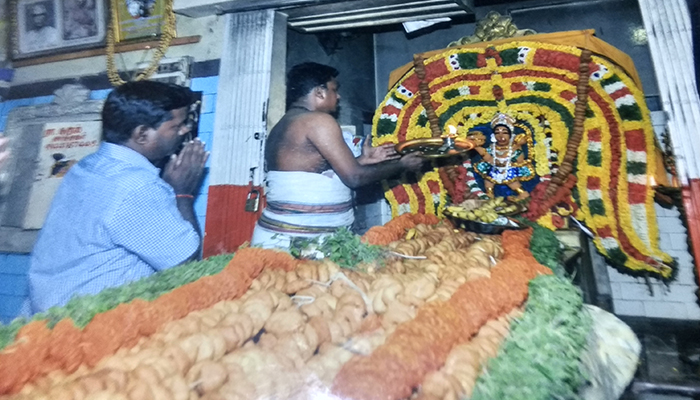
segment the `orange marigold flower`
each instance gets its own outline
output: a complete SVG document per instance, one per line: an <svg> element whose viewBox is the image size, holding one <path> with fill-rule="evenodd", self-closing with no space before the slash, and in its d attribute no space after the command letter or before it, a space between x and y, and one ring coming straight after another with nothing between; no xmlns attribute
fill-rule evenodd
<svg viewBox="0 0 700 400"><path fill-rule="evenodd" d="M52 330L49 345L49 358L60 363L62 369L69 373L74 372L80 365L83 361L83 356L80 350L79 345L82 340L82 331L76 327L72 319L68 318L64 318L56 324Z"/></svg>

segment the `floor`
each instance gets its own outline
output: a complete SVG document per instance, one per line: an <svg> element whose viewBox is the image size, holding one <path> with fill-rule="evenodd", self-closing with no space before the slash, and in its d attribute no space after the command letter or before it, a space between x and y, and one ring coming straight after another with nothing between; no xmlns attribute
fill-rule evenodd
<svg viewBox="0 0 700 400"><path fill-rule="evenodd" d="M643 348L639 366L635 378L621 398L621 400L673 400L700 399L700 321L683 321L632 317L619 317L631 327L641 341ZM596 275L592 269L591 246L582 246L582 251L569 257L566 268L574 277L574 283L581 287L586 302L608 310L612 310L612 298L610 292L602 293L598 290L599 284L596 280Z"/></svg>
<svg viewBox="0 0 700 400"><path fill-rule="evenodd" d="M634 380L623 396L622 400L673 400L700 399L700 322L655 320L643 318L621 318L635 331L643 346L643 352L638 370Z"/></svg>

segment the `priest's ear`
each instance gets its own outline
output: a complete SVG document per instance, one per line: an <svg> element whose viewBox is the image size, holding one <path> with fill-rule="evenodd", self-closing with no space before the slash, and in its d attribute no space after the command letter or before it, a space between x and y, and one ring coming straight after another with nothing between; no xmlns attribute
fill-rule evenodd
<svg viewBox="0 0 700 400"><path fill-rule="evenodd" d="M314 96L322 100L325 99L327 90L328 89L324 86L318 86L313 89Z"/></svg>

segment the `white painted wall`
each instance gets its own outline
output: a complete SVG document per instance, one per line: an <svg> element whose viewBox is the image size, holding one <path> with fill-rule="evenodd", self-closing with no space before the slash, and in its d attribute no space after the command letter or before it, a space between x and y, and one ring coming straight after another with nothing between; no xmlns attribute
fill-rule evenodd
<svg viewBox="0 0 700 400"><path fill-rule="evenodd" d="M175 57L190 56L194 57L194 62L199 62L221 58L224 30L224 17L218 16L209 16L196 19L177 15L177 31L178 37L183 37L195 35L200 35L202 40L198 43L170 47L166 53L166 57ZM17 85L62 79L96 75L106 71L106 55L87 58L16 68L12 84ZM153 51L140 50L132 52L116 54L115 58L117 67L121 71L134 70L137 64L152 57Z"/></svg>

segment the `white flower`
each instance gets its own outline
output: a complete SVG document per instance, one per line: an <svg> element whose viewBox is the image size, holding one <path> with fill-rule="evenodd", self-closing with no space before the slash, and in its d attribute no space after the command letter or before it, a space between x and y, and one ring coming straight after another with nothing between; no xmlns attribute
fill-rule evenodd
<svg viewBox="0 0 700 400"><path fill-rule="evenodd" d="M615 100L616 107L620 107L624 105L632 105L636 104L636 101L633 95L629 94Z"/></svg>
<svg viewBox="0 0 700 400"><path fill-rule="evenodd" d="M619 90L626 88L625 84L623 82L619 81L618 82L612 83L605 86L604 87L604 91L605 89L606 93L611 94Z"/></svg>
<svg viewBox="0 0 700 400"><path fill-rule="evenodd" d="M398 118L399 117L395 114L382 114L380 117L380 119L387 119L392 121L393 122L397 122Z"/></svg>
<svg viewBox="0 0 700 400"><path fill-rule="evenodd" d="M526 64L525 63L527 56L531 50L530 48L526 47L522 47L519 49L518 56L518 62L522 64Z"/></svg>
<svg viewBox="0 0 700 400"><path fill-rule="evenodd" d="M449 58L449 63L453 70L460 70L461 68L458 60L458 56L456 54L452 54Z"/></svg>
<svg viewBox="0 0 700 400"><path fill-rule="evenodd" d="M397 101L392 97L388 99L386 103L387 106L392 106L398 109L402 109L404 105L404 103Z"/></svg>
<svg viewBox="0 0 700 400"><path fill-rule="evenodd" d="M397 90L398 93L408 98L412 98L414 95L414 93L402 85L400 85Z"/></svg>
<svg viewBox="0 0 700 400"><path fill-rule="evenodd" d="M605 66L601 64L597 64L598 66L598 70L592 73L591 72L590 78L595 81L597 81L603 78L609 71L609 69Z"/></svg>

